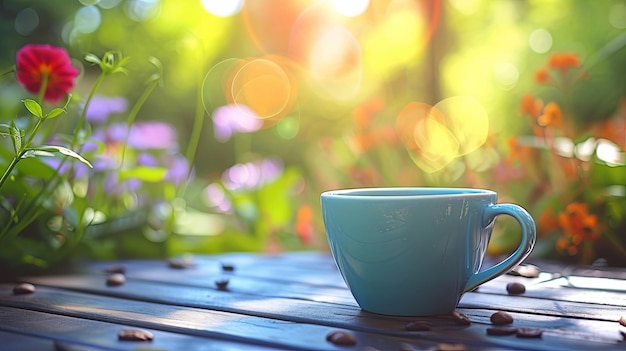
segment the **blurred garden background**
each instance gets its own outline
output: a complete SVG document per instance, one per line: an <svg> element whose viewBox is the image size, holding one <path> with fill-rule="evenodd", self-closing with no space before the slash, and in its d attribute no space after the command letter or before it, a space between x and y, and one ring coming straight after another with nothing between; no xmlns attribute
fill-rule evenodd
<svg viewBox="0 0 626 351"><path fill-rule="evenodd" d="M0 258L6 267L49 266L74 258L94 259L168 257L189 253L240 251L327 250L318 194L329 189L369 186L462 186L488 188L499 192L500 201L517 203L528 209L538 223L539 239L533 256L583 263L626 265L626 0L551 0L547 1L425 0L77 0L58 2L42 0L1 0L0 5L0 170L6 169L14 156L12 128L28 136L34 118L22 100L35 98L15 79L17 50L29 44L48 44L66 49L79 72L64 114L46 122L32 143L72 147L94 166L41 152L20 161L0 190ZM495 256L516 248L519 232L514 221L503 218L498 220L489 251ZM44 112L65 104L41 101Z"/></svg>

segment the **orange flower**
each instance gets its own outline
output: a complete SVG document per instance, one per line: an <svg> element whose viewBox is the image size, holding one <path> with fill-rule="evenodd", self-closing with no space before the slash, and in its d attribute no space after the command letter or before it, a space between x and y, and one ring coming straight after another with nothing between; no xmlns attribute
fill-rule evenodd
<svg viewBox="0 0 626 351"><path fill-rule="evenodd" d="M552 232L560 228L560 224L559 219L551 207L546 207L539 217L537 224L537 231L540 236L547 236Z"/></svg>
<svg viewBox="0 0 626 351"><path fill-rule="evenodd" d="M581 243L586 240L598 240L599 236L598 229L598 219L596 215L588 213L587 205L583 203L575 202L569 204L564 211L559 214L558 218L560 227L563 229L563 235L557 241L556 246L558 250L567 251L571 255L578 253L578 249Z"/></svg>
<svg viewBox="0 0 626 351"><path fill-rule="evenodd" d="M548 61L548 67L553 69L557 69L561 71L565 74L569 69L576 68L580 68L581 64L579 57L573 53L562 53L558 54L552 54Z"/></svg>
<svg viewBox="0 0 626 351"><path fill-rule="evenodd" d="M540 84L544 84L548 83L550 79L549 74L547 69L542 67L535 72L535 81Z"/></svg>
<svg viewBox="0 0 626 351"><path fill-rule="evenodd" d="M555 126L557 127L562 125L562 121L563 117L561 108L558 104L554 102L549 102L545 107L542 115L537 118L537 122L540 126L544 127L551 126Z"/></svg>
<svg viewBox="0 0 626 351"><path fill-rule="evenodd" d="M518 136L514 136L507 139L507 144L509 148L509 153L507 156L507 161L510 165L514 159L521 163L525 163L533 159L533 150L531 147L520 145Z"/></svg>
<svg viewBox="0 0 626 351"><path fill-rule="evenodd" d="M534 117L539 116L541 112L543 106L543 102L539 99L535 99L532 94L528 93L522 97L520 111L520 115L528 115Z"/></svg>
<svg viewBox="0 0 626 351"><path fill-rule="evenodd" d="M314 217L313 208L309 205L302 205L298 210L296 216L295 230L301 242L305 245L310 245L313 241L313 233L314 229L313 227Z"/></svg>

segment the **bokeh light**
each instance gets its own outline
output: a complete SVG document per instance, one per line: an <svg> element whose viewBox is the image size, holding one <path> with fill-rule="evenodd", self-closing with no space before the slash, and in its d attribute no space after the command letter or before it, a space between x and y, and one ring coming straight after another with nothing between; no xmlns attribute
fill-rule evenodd
<svg viewBox="0 0 626 351"><path fill-rule="evenodd" d="M241 10L244 4L244 0L201 0L201 4L206 11L214 15L221 17L227 17L232 16L238 14Z"/></svg>
<svg viewBox="0 0 626 351"><path fill-rule="evenodd" d="M144 21L157 15L159 7L159 0L128 0L125 4L124 10L129 18L135 21L140 22Z"/></svg>
<svg viewBox="0 0 626 351"><path fill-rule="evenodd" d="M74 18L74 29L79 32L84 33L91 33L95 31L100 26L101 22L101 16L100 12L98 8L94 6L84 6L78 10Z"/></svg>
<svg viewBox="0 0 626 351"><path fill-rule="evenodd" d="M457 158L478 149L487 139L489 123L486 111L475 98L464 96L446 98L434 106L416 102L410 102L401 110L396 119L396 129L405 147L415 164L423 170L430 173L441 170Z"/></svg>
<svg viewBox="0 0 626 351"><path fill-rule="evenodd" d="M530 48L537 53L545 53L549 51L552 47L553 41L551 34L547 30L543 29L536 29L530 34L529 41Z"/></svg>
<svg viewBox="0 0 626 351"><path fill-rule="evenodd" d="M26 8L20 11L19 11L15 18L14 26L17 33L21 35L26 36L32 33L39 25L40 21L38 13L34 9L30 8Z"/></svg>
<svg viewBox="0 0 626 351"><path fill-rule="evenodd" d="M295 101L295 93L296 89L295 80L290 78L289 74L277 62L264 58L259 59L253 59L240 65L235 71L230 84L230 93L228 99L235 104L246 105L258 115L261 119L276 119L284 116L289 112Z"/></svg>
<svg viewBox="0 0 626 351"><path fill-rule="evenodd" d="M369 0L333 0L333 4L336 8L338 12L345 16L352 17L361 15L362 13L366 11L370 2Z"/></svg>

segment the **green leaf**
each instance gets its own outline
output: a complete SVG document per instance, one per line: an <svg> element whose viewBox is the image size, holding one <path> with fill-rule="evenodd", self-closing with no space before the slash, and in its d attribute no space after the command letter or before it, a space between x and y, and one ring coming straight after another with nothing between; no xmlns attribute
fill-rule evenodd
<svg viewBox="0 0 626 351"><path fill-rule="evenodd" d="M123 179L128 179L130 178L137 179L148 182L157 182L162 181L165 177L167 173L167 169L163 167L157 167L139 166L131 169L127 169L120 171L120 177Z"/></svg>
<svg viewBox="0 0 626 351"><path fill-rule="evenodd" d="M43 118L43 111L41 105L34 100L30 99L24 99L22 101L29 112L35 116L39 118Z"/></svg>
<svg viewBox="0 0 626 351"><path fill-rule="evenodd" d="M33 149L29 149L24 152L24 153L21 158L23 159L35 157L55 157L54 153L53 153L46 151Z"/></svg>
<svg viewBox="0 0 626 351"><path fill-rule="evenodd" d="M65 147L52 145L44 145L28 149L26 153L33 153L34 156L50 156L50 153L57 152L62 154L73 158L85 164L91 168L93 168L90 162L77 153L72 150ZM32 155L28 157L33 157Z"/></svg>
<svg viewBox="0 0 626 351"><path fill-rule="evenodd" d="M16 155L21 151L22 145L22 138L21 131L16 125L14 121L11 121L10 129L10 133L13 143L14 150Z"/></svg>
<svg viewBox="0 0 626 351"><path fill-rule="evenodd" d="M47 114L46 114L45 118L48 119L54 118L66 112L65 109L61 108L54 108Z"/></svg>
<svg viewBox="0 0 626 351"><path fill-rule="evenodd" d="M94 54L90 53L88 53L85 57L85 59L86 61L94 64L101 65L101 61L99 57Z"/></svg>

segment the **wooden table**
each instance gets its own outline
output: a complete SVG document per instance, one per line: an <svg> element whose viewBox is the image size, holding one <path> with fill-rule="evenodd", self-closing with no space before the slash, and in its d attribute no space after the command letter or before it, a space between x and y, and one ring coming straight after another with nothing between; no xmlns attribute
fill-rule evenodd
<svg viewBox="0 0 626 351"><path fill-rule="evenodd" d="M195 256L192 261L143 260L86 264L76 273L21 278L37 287L32 294L16 294L12 291L17 282L0 283L0 350L269 350L276 349L299 350L434 350L439 349L494 350L626 350L623 334L626 330L619 322L621 316L626 314L626 275L621 269L599 268L574 268L548 264L540 265L541 273L534 278L506 275L483 285L476 291L465 294L456 310L469 318L471 325L461 325L450 316L423 318L382 316L361 311L343 283L331 257L324 253L308 252L272 256L252 254L227 254L216 256ZM493 327L489 317L497 311L507 311L514 319L511 327L541 330L540 338L522 338L516 335L498 336L487 335L487 329ZM119 341L118 334L123 330L149 331L154 338L150 341ZM120 285L106 285L109 274L104 270L118 267L125 268L125 282ZM344 331L354 338L355 345L339 345L327 340L329 333ZM510 281L525 284L526 292L519 295L508 294L506 286ZM430 331L406 331L407 324L414 321L429 325Z"/></svg>

